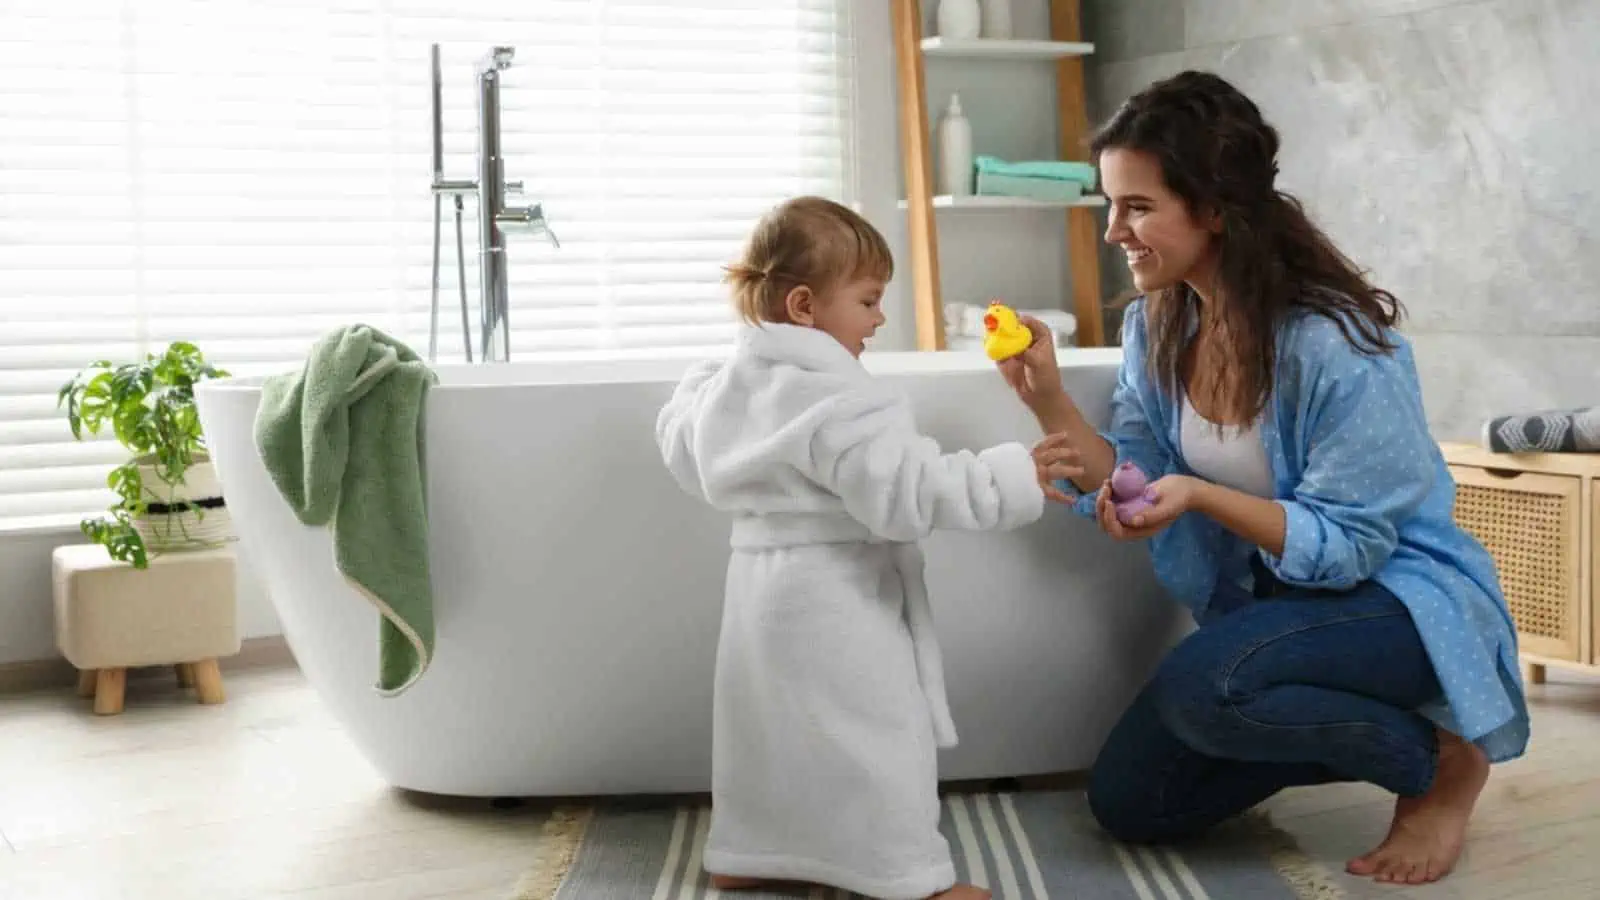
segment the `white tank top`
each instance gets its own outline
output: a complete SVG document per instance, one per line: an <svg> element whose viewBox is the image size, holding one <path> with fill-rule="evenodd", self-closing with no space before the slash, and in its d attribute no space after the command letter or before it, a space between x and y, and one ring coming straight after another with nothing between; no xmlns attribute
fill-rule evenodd
<svg viewBox="0 0 1600 900"><path fill-rule="evenodd" d="M1201 416L1193 407L1185 393L1181 407L1180 450L1187 465L1207 480L1259 497L1270 498L1274 496L1272 471L1260 435L1258 422L1245 426L1223 426L1220 437L1215 424Z"/></svg>

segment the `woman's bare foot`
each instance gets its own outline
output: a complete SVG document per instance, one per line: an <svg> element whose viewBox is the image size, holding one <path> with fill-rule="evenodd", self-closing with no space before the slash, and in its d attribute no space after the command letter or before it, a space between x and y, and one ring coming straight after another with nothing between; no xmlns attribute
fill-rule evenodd
<svg viewBox="0 0 1600 900"><path fill-rule="evenodd" d="M1354 874L1374 876L1375 881L1414 884L1436 881L1452 870L1463 848L1468 821L1489 774L1489 761L1481 749L1457 736L1440 730L1439 762L1434 782L1429 791L1418 797L1397 799L1394 819L1387 837L1375 850L1349 861L1346 870Z"/></svg>
<svg viewBox="0 0 1600 900"><path fill-rule="evenodd" d="M985 889L966 884L959 884L946 891L933 896L930 900L991 900L991 892Z"/></svg>

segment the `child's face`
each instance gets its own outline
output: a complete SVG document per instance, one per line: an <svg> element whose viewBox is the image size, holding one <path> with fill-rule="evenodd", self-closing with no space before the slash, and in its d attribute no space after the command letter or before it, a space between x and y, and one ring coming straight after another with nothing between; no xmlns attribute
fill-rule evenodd
<svg viewBox="0 0 1600 900"><path fill-rule="evenodd" d="M819 299L813 311L813 325L832 336L858 358L864 350L866 343L885 322L881 304L885 284L880 280L868 277L846 281Z"/></svg>

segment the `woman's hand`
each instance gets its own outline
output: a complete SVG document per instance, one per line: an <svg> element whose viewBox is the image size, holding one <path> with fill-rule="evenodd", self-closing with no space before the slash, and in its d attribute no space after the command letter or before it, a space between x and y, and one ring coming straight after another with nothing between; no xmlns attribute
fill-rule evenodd
<svg viewBox="0 0 1600 900"><path fill-rule="evenodd" d="M1115 449L1085 418L1065 389L1056 356L1053 336L1049 328L1035 318L1019 314L1019 321L1028 328L1033 338L1032 344L1019 355L997 362L999 372L1033 414L1044 434L1057 438L1050 446L1070 447L1076 452L1072 459L1063 457L1058 461L1071 467L1056 470L1072 482L1076 490L1087 493L1102 479L1108 477L1115 463ZM1046 490L1051 499L1062 500L1066 495L1052 487Z"/></svg>
<svg viewBox="0 0 1600 900"><path fill-rule="evenodd" d="M999 361L997 365L1002 375L1025 405L1036 412L1065 393L1055 352L1053 335L1047 326L1035 318L1019 314L1018 319L1033 335L1033 343L1019 355Z"/></svg>
<svg viewBox="0 0 1600 900"><path fill-rule="evenodd" d="M1096 514L1101 527L1110 535L1120 540L1141 540L1153 536L1172 524L1178 517L1194 508L1196 495L1203 485L1199 480L1190 476L1172 475L1156 480L1146 490L1151 504L1133 517L1130 525L1125 525L1117 518L1116 505L1112 500L1109 480L1102 485L1096 499Z"/></svg>
<svg viewBox="0 0 1600 900"><path fill-rule="evenodd" d="M1048 499L1071 505L1074 499L1056 487L1054 481L1069 480L1082 476L1085 470L1080 461L1080 454L1071 444L1070 435L1059 433L1048 436L1035 445L1032 452L1039 483Z"/></svg>

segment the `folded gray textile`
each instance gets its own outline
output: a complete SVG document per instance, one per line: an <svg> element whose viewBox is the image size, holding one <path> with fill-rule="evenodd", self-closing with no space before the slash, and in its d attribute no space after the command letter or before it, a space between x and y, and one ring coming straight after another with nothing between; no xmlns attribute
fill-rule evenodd
<svg viewBox="0 0 1600 900"><path fill-rule="evenodd" d="M1576 409L1544 411L1496 417L1487 421L1483 428L1482 443L1485 448L1497 453L1538 452L1600 452L1600 405Z"/></svg>

